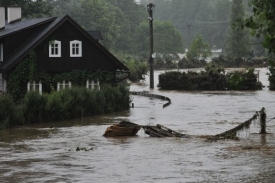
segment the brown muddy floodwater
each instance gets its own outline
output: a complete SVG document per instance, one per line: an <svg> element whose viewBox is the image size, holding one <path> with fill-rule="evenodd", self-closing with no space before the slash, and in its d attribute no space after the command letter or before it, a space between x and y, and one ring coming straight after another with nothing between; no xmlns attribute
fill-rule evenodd
<svg viewBox="0 0 275 183"><path fill-rule="evenodd" d="M68 121L58 122L0 131L0 182L22 183L45 182L88 182L105 183L109 182L132 183L152 183L205 182L275 182L275 140L274 136L275 120L271 120L275 115L275 93L267 90L243 92L236 91L216 92L207 92L161 91L156 88L150 92L170 97L172 104L163 110L162 106L166 101L138 96L132 96L135 107L123 112L106 115ZM152 125L161 124L178 131L190 135L190 138L150 138L141 129L136 137L120 138L106 138L101 135L109 125L122 120L128 120L143 125L148 124ZM216 134L228 130L249 119L262 107L266 107L267 119L267 135L258 135L259 129L256 123L249 131L243 131L240 135L241 141L224 140L208 143L202 136ZM148 78L143 84L132 84L131 91L149 91ZM266 69L260 69L260 79L264 85L268 85ZM158 76L162 71L156 71L155 76L155 85L158 85ZM77 146L86 150L76 151Z"/></svg>

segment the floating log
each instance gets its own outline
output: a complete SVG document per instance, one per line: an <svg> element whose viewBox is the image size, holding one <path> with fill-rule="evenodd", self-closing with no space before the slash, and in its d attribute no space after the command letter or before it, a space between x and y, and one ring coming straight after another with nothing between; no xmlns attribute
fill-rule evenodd
<svg viewBox="0 0 275 183"><path fill-rule="evenodd" d="M107 128L103 136L109 137L122 136L132 136L136 135L139 130L140 130L141 126L137 124L126 121L123 121L118 124L115 124Z"/></svg>

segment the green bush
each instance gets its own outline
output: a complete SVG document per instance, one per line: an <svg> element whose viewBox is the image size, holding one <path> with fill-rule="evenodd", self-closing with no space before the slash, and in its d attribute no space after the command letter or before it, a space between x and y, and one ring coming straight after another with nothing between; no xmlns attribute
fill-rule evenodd
<svg viewBox="0 0 275 183"><path fill-rule="evenodd" d="M235 72L231 75L225 75L225 72L223 68L215 64L211 64L204 69L207 71L202 71L198 73L197 72L189 71L186 73L177 71L167 72L159 75L159 88L167 90L227 90L225 89L232 90L262 90L262 84L257 81L257 77L254 73L254 69L249 69L245 72Z"/></svg>
<svg viewBox="0 0 275 183"><path fill-rule="evenodd" d="M261 83L257 81L257 77L254 73L254 69L252 68L248 68L250 69L246 69L243 73L243 71L236 71L231 75L230 76L228 80L228 89L233 90L261 90L263 86L262 85Z"/></svg>
<svg viewBox="0 0 275 183"><path fill-rule="evenodd" d="M46 94L42 95L39 94L39 92L31 91L32 92L28 92L25 96L22 103L23 103L23 109L25 120L27 123L31 123L40 122L43 114L45 113L45 108L47 100L47 96Z"/></svg>
<svg viewBox="0 0 275 183"><path fill-rule="evenodd" d="M16 106L11 96L9 95L0 95L0 129L4 129L11 126L19 125L23 123L23 115L21 106Z"/></svg>
<svg viewBox="0 0 275 183"><path fill-rule="evenodd" d="M9 95L0 95L0 129L12 126L19 125L49 121L68 119L107 113L112 112L129 109L130 100L129 93L129 88L125 85L121 85L114 87L107 85L103 85L100 90L94 90L90 91L83 87L77 87L59 91L55 91L49 94L40 94L37 92L28 92L20 104L15 104L11 96Z"/></svg>

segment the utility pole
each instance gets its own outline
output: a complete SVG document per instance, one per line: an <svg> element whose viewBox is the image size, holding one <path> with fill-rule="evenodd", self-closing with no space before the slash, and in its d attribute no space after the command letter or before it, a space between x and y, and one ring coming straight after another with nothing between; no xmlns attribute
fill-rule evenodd
<svg viewBox="0 0 275 183"><path fill-rule="evenodd" d="M190 47L191 40L190 31L192 24L188 22L187 21L188 31L188 47Z"/></svg>
<svg viewBox="0 0 275 183"><path fill-rule="evenodd" d="M153 3L149 3L147 6L147 11L149 15L148 20L149 18L150 34L150 55L149 59L150 71L150 89L154 89L154 70L153 53L153 12L155 8L155 5Z"/></svg>

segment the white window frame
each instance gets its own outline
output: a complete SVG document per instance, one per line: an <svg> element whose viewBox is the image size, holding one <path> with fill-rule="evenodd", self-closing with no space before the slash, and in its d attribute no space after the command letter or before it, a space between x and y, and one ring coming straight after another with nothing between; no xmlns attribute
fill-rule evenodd
<svg viewBox="0 0 275 183"><path fill-rule="evenodd" d="M3 43L0 43L0 62L3 62Z"/></svg>
<svg viewBox="0 0 275 183"><path fill-rule="evenodd" d="M86 83L86 88L89 90L94 90L95 89L100 90L100 83L98 79L96 83L94 80L89 81L91 80L87 80Z"/></svg>
<svg viewBox="0 0 275 183"><path fill-rule="evenodd" d="M27 87L28 91L37 91L36 88L38 85L38 90L41 95L42 93L42 84L40 80L38 83L34 81L31 81L27 83Z"/></svg>
<svg viewBox="0 0 275 183"><path fill-rule="evenodd" d="M52 40L49 44L49 57L61 57L61 41L55 40L53 42ZM52 49L54 49L54 53L52 53ZM57 47L53 47L53 45L55 46ZM57 52L56 54L56 50L57 48Z"/></svg>
<svg viewBox="0 0 275 183"><path fill-rule="evenodd" d="M70 41L70 57L82 57L82 41L76 40L72 40L74 41ZM76 47L78 44L78 55L76 52L77 47Z"/></svg>
<svg viewBox="0 0 275 183"><path fill-rule="evenodd" d="M67 81L63 80L62 82L58 82L57 85L57 91L63 90L66 89L67 86L70 90L71 89L72 85L70 81Z"/></svg>

